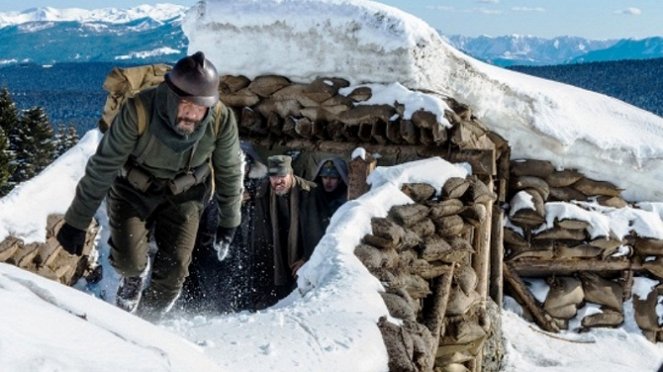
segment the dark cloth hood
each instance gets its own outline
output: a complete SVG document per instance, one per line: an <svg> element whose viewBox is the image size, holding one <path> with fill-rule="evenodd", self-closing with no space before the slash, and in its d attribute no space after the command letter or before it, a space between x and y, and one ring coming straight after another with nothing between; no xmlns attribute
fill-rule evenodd
<svg viewBox="0 0 663 372"><path fill-rule="evenodd" d="M150 124L150 132L158 138L163 143L174 151L178 153L191 149L195 143L199 141L205 133L211 119L211 110L208 109L200 124L192 134L188 135L179 134L175 129L177 122L177 112L180 99L175 92L164 83L157 86L154 108L156 115L153 115Z"/></svg>
<svg viewBox="0 0 663 372"><path fill-rule="evenodd" d="M347 187L348 181L348 171L347 164L342 158L338 157L330 157L321 160L318 165L313 178L316 183L320 183L319 176L321 170L324 164L328 161L332 161L341 178Z"/></svg>

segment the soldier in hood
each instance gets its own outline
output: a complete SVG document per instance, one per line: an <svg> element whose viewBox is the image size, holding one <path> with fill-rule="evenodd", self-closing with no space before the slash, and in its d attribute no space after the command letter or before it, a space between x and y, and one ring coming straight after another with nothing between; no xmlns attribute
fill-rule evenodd
<svg viewBox="0 0 663 372"><path fill-rule="evenodd" d="M305 255L305 259L308 259L316 246L324 234L330 222L331 218L338 208L347 201L347 186L348 182L347 173L347 165L345 161L338 157L332 157L321 161L315 173L314 180L317 186L311 193L311 197L307 199L306 203L302 208L302 217L305 222L306 238L303 243Z"/></svg>

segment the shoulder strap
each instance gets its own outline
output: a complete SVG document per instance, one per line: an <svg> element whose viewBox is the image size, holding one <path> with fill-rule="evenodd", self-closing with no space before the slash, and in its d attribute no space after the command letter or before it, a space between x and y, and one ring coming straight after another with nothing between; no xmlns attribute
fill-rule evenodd
<svg viewBox="0 0 663 372"><path fill-rule="evenodd" d="M215 120L214 125L212 129L212 131L215 137L218 137L219 134L221 129L220 127L221 123L221 118L223 113L222 108L223 110L223 105L220 101L215 105L214 109L215 113Z"/></svg>
<svg viewBox="0 0 663 372"><path fill-rule="evenodd" d="M147 124L147 112L145 107L142 101L138 95L134 96L134 101L136 110L137 118L137 130L138 136L141 136L145 131Z"/></svg>

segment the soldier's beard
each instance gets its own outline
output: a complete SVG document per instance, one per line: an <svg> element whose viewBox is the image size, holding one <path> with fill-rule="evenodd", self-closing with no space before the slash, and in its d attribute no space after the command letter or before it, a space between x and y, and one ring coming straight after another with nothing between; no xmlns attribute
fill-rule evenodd
<svg viewBox="0 0 663 372"><path fill-rule="evenodd" d="M179 117L177 123L175 127L175 131L179 134L185 136L191 135L197 128L200 124L199 122L185 118Z"/></svg>

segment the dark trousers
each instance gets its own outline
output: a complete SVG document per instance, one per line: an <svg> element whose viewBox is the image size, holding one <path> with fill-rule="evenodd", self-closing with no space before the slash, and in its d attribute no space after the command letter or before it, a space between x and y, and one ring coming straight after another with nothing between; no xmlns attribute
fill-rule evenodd
<svg viewBox="0 0 663 372"><path fill-rule="evenodd" d="M156 311L167 311L179 294L187 275L204 201L207 194L207 185L202 184L193 187L185 193L175 196L164 194L146 195L138 207L134 201L136 197L136 191L125 187L113 187L107 198L109 222L111 237L110 243L111 249L110 260L115 269L124 276L133 277L140 275L146 268L148 261L148 240L152 227L158 250L153 260L151 283L144 293L139 307L139 311L143 308ZM144 205L150 205L147 210Z"/></svg>

